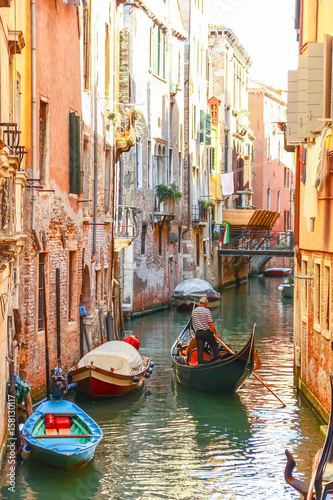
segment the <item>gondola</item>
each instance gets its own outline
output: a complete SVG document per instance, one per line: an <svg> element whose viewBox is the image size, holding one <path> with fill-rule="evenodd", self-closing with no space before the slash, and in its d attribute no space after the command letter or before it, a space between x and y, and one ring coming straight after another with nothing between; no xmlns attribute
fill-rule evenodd
<svg viewBox="0 0 333 500"><path fill-rule="evenodd" d="M309 500L331 500L333 497L333 379L331 375L330 379L331 385L331 409L327 434L323 448L316 453L313 462L313 471L311 480L309 486L292 476L292 472L296 465L296 463L291 453L286 449L287 462L285 470L285 478L288 484L289 484L300 493L302 494L304 499Z"/></svg>
<svg viewBox="0 0 333 500"><path fill-rule="evenodd" d="M249 339L243 348L237 352L233 353L221 347L219 359L210 359L210 354L204 351L204 364L197 365L197 348L190 349L195 335L194 328L190 320L171 348L171 356L176 380L181 384L199 391L215 393L229 393L237 391L251 374L254 367L254 345L255 327L254 327Z"/></svg>

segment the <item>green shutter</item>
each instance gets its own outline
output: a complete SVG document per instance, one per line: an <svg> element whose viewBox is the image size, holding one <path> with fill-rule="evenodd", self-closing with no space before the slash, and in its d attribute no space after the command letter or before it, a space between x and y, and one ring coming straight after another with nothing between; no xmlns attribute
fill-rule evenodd
<svg viewBox="0 0 333 500"><path fill-rule="evenodd" d="M74 141L73 139L75 135L75 115L72 111L69 114L69 192L74 194L75 190L75 163L74 158L75 154Z"/></svg>
<svg viewBox="0 0 333 500"><path fill-rule="evenodd" d="M159 74L159 70L160 52L160 35L159 30L157 26L156 25L153 29L153 65L152 69L155 74Z"/></svg>
<svg viewBox="0 0 333 500"><path fill-rule="evenodd" d="M206 119L206 115L204 111L202 110L200 110L200 143L204 143L205 141L205 131Z"/></svg>
<svg viewBox="0 0 333 500"><path fill-rule="evenodd" d="M205 130L205 145L211 145L211 135L212 119L212 115L211 113L207 113L206 117Z"/></svg>
<svg viewBox="0 0 333 500"><path fill-rule="evenodd" d="M75 193L77 194L81 194L82 190L81 189L81 178L80 145L80 116L75 115L75 136L74 140L75 144Z"/></svg>
<svg viewBox="0 0 333 500"><path fill-rule="evenodd" d="M80 149L80 117L74 114L74 112L70 112L69 115L69 193L79 194L82 192L81 185L81 172Z"/></svg>

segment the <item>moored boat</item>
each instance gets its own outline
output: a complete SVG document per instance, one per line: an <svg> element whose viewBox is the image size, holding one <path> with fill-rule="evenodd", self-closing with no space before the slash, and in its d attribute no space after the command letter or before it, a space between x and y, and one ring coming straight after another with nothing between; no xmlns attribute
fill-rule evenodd
<svg viewBox="0 0 333 500"><path fill-rule="evenodd" d="M248 340L242 349L234 353L221 348L219 359L210 360L210 355L204 351L204 359L206 362L198 365L197 360L197 351L196 347L192 348L195 331L190 320L171 348L171 356L176 380L181 384L199 391L215 393L228 393L237 391L251 374L254 367L254 343L255 327Z"/></svg>
<svg viewBox="0 0 333 500"><path fill-rule="evenodd" d="M293 298L294 286L294 274L295 273L291 272L288 277L283 283L278 286L277 287L278 290L282 292L282 297L287 298Z"/></svg>
<svg viewBox="0 0 333 500"><path fill-rule="evenodd" d="M27 420L22 431L22 437L31 449L31 453L42 462L53 467L65 470L75 469L83 466L92 459L96 448L102 437L102 432L97 423L81 409L72 402L61 399L57 400L53 399L52 400L42 403Z"/></svg>
<svg viewBox="0 0 333 500"><path fill-rule="evenodd" d="M333 379L331 375L330 379L331 385L331 409L327 433L324 445L322 449L318 451L313 460L313 470L311 480L309 485L307 485L301 481L293 477L292 473L296 465L296 463L291 453L287 450L285 451L287 458L287 462L285 470L285 478L288 483L308 500L329 500L333 498Z"/></svg>
<svg viewBox="0 0 333 500"><path fill-rule="evenodd" d="M267 276L285 276L291 273L292 269L293 268L279 267L270 267L272 268L268 268L264 271L264 275Z"/></svg>
<svg viewBox="0 0 333 500"><path fill-rule="evenodd" d="M76 386L77 392L81 395L92 398L97 398L117 396L123 395L139 389L143 384L145 378L149 378L153 368L153 364L151 359L140 354L135 346L123 341L109 341L94 349L84 356L79 362L77 366L69 371L69 375Z"/></svg>
<svg viewBox="0 0 333 500"><path fill-rule="evenodd" d="M176 286L173 292L172 296L176 307L181 310L192 310L194 303L199 303L200 298L204 296L208 298L208 308L213 309L219 306L221 299L221 294L215 290L207 281L197 278L187 279Z"/></svg>

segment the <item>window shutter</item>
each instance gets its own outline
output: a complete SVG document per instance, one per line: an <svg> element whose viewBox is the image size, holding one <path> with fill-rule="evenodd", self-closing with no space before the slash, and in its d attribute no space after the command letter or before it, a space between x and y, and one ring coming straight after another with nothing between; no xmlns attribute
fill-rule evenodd
<svg viewBox="0 0 333 500"><path fill-rule="evenodd" d="M204 111L202 110L200 110L200 143L204 143L205 141L205 136L206 116Z"/></svg>
<svg viewBox="0 0 333 500"><path fill-rule="evenodd" d="M75 121L75 139L74 137L75 145L75 193L77 194L81 194L82 190L81 189L81 181L80 148L80 135L81 137L80 130L80 116L75 115L74 119Z"/></svg>
<svg viewBox="0 0 333 500"><path fill-rule="evenodd" d="M212 119L212 115L211 113L207 113L206 117L205 130L205 145L211 145L211 137Z"/></svg>
<svg viewBox="0 0 333 500"><path fill-rule="evenodd" d="M74 159L75 155L74 139L75 133L75 115L72 111L69 114L69 192L74 194L75 190L75 166L74 168L75 163Z"/></svg>
<svg viewBox="0 0 333 500"><path fill-rule="evenodd" d="M159 73L159 55L160 57L159 50L160 50L159 43L159 30L157 26L156 25L153 29L153 68L152 68L154 73L157 74Z"/></svg>

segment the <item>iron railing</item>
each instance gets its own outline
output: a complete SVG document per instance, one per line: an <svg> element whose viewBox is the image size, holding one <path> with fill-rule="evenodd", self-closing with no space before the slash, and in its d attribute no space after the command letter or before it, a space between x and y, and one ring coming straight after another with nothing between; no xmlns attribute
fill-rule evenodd
<svg viewBox="0 0 333 500"><path fill-rule="evenodd" d="M192 223L208 222L208 208L201 204L197 204L199 205L193 205L192 210Z"/></svg>
<svg viewBox="0 0 333 500"><path fill-rule="evenodd" d="M133 239L137 236L138 232L137 219L137 207L119 205L115 207L114 232L114 238L129 239Z"/></svg>
<svg viewBox="0 0 333 500"><path fill-rule="evenodd" d="M20 145L20 139L21 131L17 127L17 123L2 122L0 125L0 133L2 137L3 142L11 149L13 155L18 156L19 160L20 168L22 163L24 156L27 152L24 146Z"/></svg>

